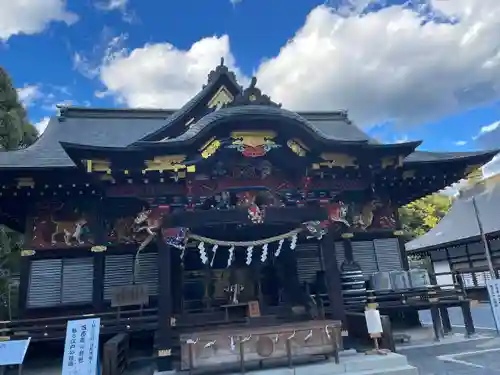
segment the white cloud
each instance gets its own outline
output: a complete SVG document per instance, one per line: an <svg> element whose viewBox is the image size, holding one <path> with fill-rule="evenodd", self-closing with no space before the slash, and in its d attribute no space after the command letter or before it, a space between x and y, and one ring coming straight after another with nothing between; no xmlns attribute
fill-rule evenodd
<svg viewBox="0 0 500 375"><path fill-rule="evenodd" d="M241 3L242 3L243 0L229 0L232 6L234 7Z"/></svg>
<svg viewBox="0 0 500 375"><path fill-rule="evenodd" d="M404 143L409 141L409 139L407 135L404 135L400 137L401 138L396 139L395 143Z"/></svg>
<svg viewBox="0 0 500 375"><path fill-rule="evenodd" d="M64 22L69 25L77 21L77 15L66 10L66 0L0 0L0 41L6 41L12 36L22 34L35 34L44 31L49 24L53 22Z"/></svg>
<svg viewBox="0 0 500 375"><path fill-rule="evenodd" d="M30 106L37 100L42 96L42 94L38 85L25 85L24 87L20 88L17 89L17 91L19 98L25 107L29 107Z"/></svg>
<svg viewBox="0 0 500 375"><path fill-rule="evenodd" d="M38 122L34 124L35 127L41 135L44 132L50 120L50 117L44 117Z"/></svg>
<svg viewBox="0 0 500 375"><path fill-rule="evenodd" d="M129 0L104 0L102 1L97 1L95 4L96 8L108 12L113 11L117 11L121 13L122 17L125 22L131 23L138 20L138 19L134 12L131 11L129 7Z"/></svg>
<svg viewBox="0 0 500 375"><path fill-rule="evenodd" d="M461 140L457 141L454 144L457 146L463 146L467 144L467 141Z"/></svg>
<svg viewBox="0 0 500 375"><path fill-rule="evenodd" d="M262 62L256 69L260 88L287 108L299 110L348 109L352 118L363 126L392 120L400 124L414 124L499 99L500 71L500 22L500 2L496 0L457 0L449 1L429 0L418 7L395 5L364 14L360 12L374 1L356 1L350 12L340 14L327 6L318 6L310 12L302 28L281 49L277 55ZM100 78L108 90L130 106L180 107L206 82L206 74L214 68L221 55L234 66L228 36L203 38L184 51L168 43L148 44L109 60L100 69ZM455 22L444 23L442 19L451 19Z"/></svg>
<svg viewBox="0 0 500 375"><path fill-rule="evenodd" d="M100 78L107 88L107 94L113 94L121 101L133 107L178 107L182 105L198 92L206 81L208 72L216 67L220 62L220 58L224 57L227 65L235 70L234 59L230 51L228 36L204 38L192 45L190 49L186 51L180 50L168 43L146 45L142 48L135 49L129 53L116 53L103 64L100 70ZM100 91L99 96L106 95Z"/></svg>
<svg viewBox="0 0 500 375"><path fill-rule="evenodd" d="M484 135L483 134L492 132L498 129L500 125L500 120L489 125L481 127L480 131L480 135Z"/></svg>
<svg viewBox="0 0 500 375"><path fill-rule="evenodd" d="M90 53L85 54L81 52L74 52L73 57L73 68L81 74L88 78L92 79L99 76L102 66L108 65L113 60L127 53L123 47L128 37L127 34L115 34L113 30L107 27L104 27L101 32L98 40Z"/></svg>

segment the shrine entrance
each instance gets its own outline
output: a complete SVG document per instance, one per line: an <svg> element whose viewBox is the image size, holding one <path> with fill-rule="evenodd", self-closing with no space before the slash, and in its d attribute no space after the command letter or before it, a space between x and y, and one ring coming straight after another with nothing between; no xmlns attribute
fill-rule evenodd
<svg viewBox="0 0 500 375"><path fill-rule="evenodd" d="M183 313L193 313L205 311L227 311L229 305L239 305L244 306L257 303L262 314L275 312L278 307L291 307L304 302L303 290L299 280L294 251L290 248L296 246L297 241L292 234L296 227L281 225L221 225L217 226L193 229L200 241L190 242L184 252L181 262L181 278L182 292L178 297L182 300L177 303ZM240 312L244 313L243 306ZM271 240L269 243L261 243Z"/></svg>

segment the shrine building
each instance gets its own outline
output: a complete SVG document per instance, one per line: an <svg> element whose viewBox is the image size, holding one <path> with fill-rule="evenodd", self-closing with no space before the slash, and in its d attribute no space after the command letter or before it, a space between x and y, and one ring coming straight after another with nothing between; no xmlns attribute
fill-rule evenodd
<svg viewBox="0 0 500 375"><path fill-rule="evenodd" d="M185 357L177 352L185 337L202 328L237 327L230 325L244 322L254 329L293 322L301 315L303 321L313 320L311 297L321 298L324 318L342 325L347 309L365 309L365 281L374 273L409 269L397 208L452 184L492 159L496 151L462 153L417 151L421 141L385 144L368 136L350 120L347 111L295 112L284 108L258 89L254 78L248 88L242 88L222 61L209 75L202 89L180 109L113 109L61 107L37 142L26 149L0 153L0 223L26 234L21 256L18 319L62 318L89 315L100 316L102 335L126 331L131 334L149 332L154 339L159 369L168 370ZM65 326L33 325L25 329L34 341L64 338Z"/></svg>

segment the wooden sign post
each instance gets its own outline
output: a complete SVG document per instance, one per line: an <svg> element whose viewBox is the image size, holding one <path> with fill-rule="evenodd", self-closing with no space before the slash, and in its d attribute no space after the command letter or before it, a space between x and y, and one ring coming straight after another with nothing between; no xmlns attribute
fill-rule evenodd
<svg viewBox="0 0 500 375"><path fill-rule="evenodd" d="M382 337L383 331L382 321L380 316L380 312L376 309L376 304L368 304L365 310L365 318L367 326L368 333L374 342L374 349L365 354L374 354L385 355L389 352L386 350L380 350L379 345L378 339Z"/></svg>
<svg viewBox="0 0 500 375"><path fill-rule="evenodd" d="M20 340L4 341L0 342L0 374L4 374L8 366L17 365L19 370L18 369L18 374L21 375L23 370L23 362L28 348L30 343L30 338L24 340Z"/></svg>

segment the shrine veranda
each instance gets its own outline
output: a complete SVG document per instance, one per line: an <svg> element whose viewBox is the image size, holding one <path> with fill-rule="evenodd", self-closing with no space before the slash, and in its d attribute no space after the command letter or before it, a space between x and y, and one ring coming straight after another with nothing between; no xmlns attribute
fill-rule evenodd
<svg viewBox="0 0 500 375"><path fill-rule="evenodd" d="M0 222L26 234L21 256L18 319L40 319L95 314L103 317L103 334L122 331L154 333L156 349L165 369L170 368L179 334L244 320L260 327L289 319L292 314L314 317L311 296L322 296L322 317L344 323L345 313L342 273L360 271L365 279L374 272L409 269L396 208L454 183L490 160L497 152L443 153L416 151L420 141L384 145L369 137L351 122L346 111L296 113L282 108L257 88L255 79L247 89L240 88L233 73L222 63L210 73L205 87L179 110L109 109L62 107L37 142L25 150L0 153L1 204ZM141 284L148 301L146 306L121 305L121 319L107 327L105 317L116 320L117 308L110 305L117 288ZM49 330L33 328L34 340L62 339L65 327ZM253 305L254 313L228 308L231 304Z"/></svg>

